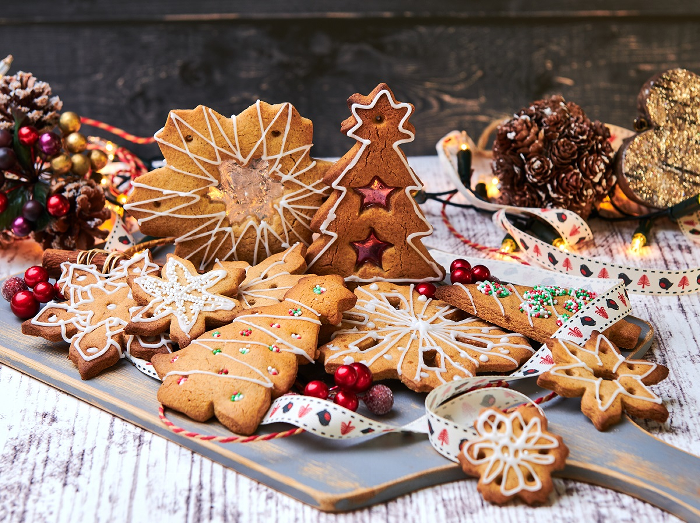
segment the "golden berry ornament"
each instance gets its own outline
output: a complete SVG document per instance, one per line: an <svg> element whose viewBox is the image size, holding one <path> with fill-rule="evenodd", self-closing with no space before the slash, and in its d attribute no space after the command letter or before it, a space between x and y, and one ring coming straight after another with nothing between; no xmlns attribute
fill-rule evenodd
<svg viewBox="0 0 700 523"><path fill-rule="evenodd" d="M50 163L52 172L56 175L62 175L67 173L71 170L72 166L72 162L70 157L64 153L53 158Z"/></svg>
<svg viewBox="0 0 700 523"><path fill-rule="evenodd" d="M105 167L109 163L109 159L107 155L103 151L99 150L92 150L89 154L90 163L93 170L98 171Z"/></svg>
<svg viewBox="0 0 700 523"><path fill-rule="evenodd" d="M87 139L81 133L74 132L65 137L65 145L67 150L72 153L79 153L85 151L87 147Z"/></svg>
<svg viewBox="0 0 700 523"><path fill-rule="evenodd" d="M60 115L59 121L59 128L64 134L68 134L76 132L80 129L81 125L80 117L77 113L73 112L65 112Z"/></svg>
<svg viewBox="0 0 700 523"><path fill-rule="evenodd" d="M72 172L81 177L86 175L90 170L90 163L89 159L85 156L81 154L75 154L71 156Z"/></svg>

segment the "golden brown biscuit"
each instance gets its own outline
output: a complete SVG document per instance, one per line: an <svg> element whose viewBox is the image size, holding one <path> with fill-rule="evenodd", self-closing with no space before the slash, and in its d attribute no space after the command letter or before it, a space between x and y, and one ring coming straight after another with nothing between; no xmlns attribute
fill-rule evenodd
<svg viewBox="0 0 700 523"><path fill-rule="evenodd" d="M567 289L559 287L533 287L509 284L503 286L507 292L494 292L490 290L491 281L477 284L466 284L456 283L452 285L438 287L436 297L458 308L504 328L521 333L541 343L545 343L573 313L566 306L583 298L585 304L585 292L581 289ZM622 319L603 332L617 345L626 349L632 349L636 347L641 327ZM554 289L551 293L554 303L549 305L538 302L535 307L539 306L543 312L538 315L532 304L533 300L527 300L528 293L542 291L539 289ZM559 291L573 294L557 294ZM528 305L522 307L523 302Z"/></svg>
<svg viewBox="0 0 700 523"><path fill-rule="evenodd" d="M353 306L356 298L344 285L342 278L338 276L312 277L303 278L285 296L282 302L241 312L231 324L206 333L175 354L153 357L153 366L164 382L158 392L158 400L165 405L181 412L198 421L205 421L213 416L234 432L247 435L254 432L269 407L271 399L288 392L295 380L298 364L312 362L317 352L317 335L322 322L339 322L344 310Z"/></svg>
<svg viewBox="0 0 700 523"><path fill-rule="evenodd" d="M664 366L641 360L627 360L607 338L594 331L593 335L583 347L565 340L548 340L547 344L552 353L555 365L538 377L538 385L549 389L564 397L582 397L581 410L591 420L598 430L604 430L619 421L623 411L640 418L664 422L668 417L668 412L661 399L648 389L646 385L656 384L667 377L668 369Z"/></svg>
<svg viewBox="0 0 700 523"><path fill-rule="evenodd" d="M311 121L302 117L290 103L272 105L259 101L238 115L227 118L204 106L191 110L172 110L165 125L155 136L167 165L138 178L125 209L137 219L142 233L155 236L176 237L176 254L191 261L200 269L210 268L216 260L242 260L254 265L271 255L282 251L297 242L309 244L312 238L309 222L329 190L320 180L330 163L312 159L309 154L312 143L313 126Z"/></svg>
<svg viewBox="0 0 700 523"><path fill-rule="evenodd" d="M413 285L407 286L384 282L357 287L354 291L358 298L355 307L345 313L340 330L333 333L332 341L319 348L326 371L332 373L341 365L356 362L366 363L375 379L399 379L414 391L429 391L442 384L456 379L474 376L477 371L505 372L517 368L535 352L522 335L510 333L474 317L469 316L441 301L428 299L417 292Z"/></svg>
<svg viewBox="0 0 700 523"><path fill-rule="evenodd" d="M551 473L564 468L569 452L561 437L547 431L547 419L534 405L526 405L510 413L491 408L483 409L474 425L479 436L465 443L457 456L465 474L479 477L478 488L484 499L493 503L502 504L516 497L531 505L545 502L553 488Z"/></svg>

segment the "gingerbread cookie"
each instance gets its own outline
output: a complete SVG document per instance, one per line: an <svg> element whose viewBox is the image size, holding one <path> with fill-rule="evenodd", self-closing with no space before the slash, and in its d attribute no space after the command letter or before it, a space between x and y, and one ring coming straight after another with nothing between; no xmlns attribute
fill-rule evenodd
<svg viewBox="0 0 700 523"><path fill-rule="evenodd" d="M124 330L131 317L140 307L133 299L127 280L129 276L147 275L158 271L159 267L151 261L149 251L144 252L126 261L122 261L118 267L108 274L101 274L94 265L71 264L65 261L62 265L62 277L57 281L62 293L68 300L64 302L51 302L33 318L24 322L21 329L24 334L42 337L52 342L64 341L70 343L69 358L77 367L82 379L89 379L117 363L126 353L147 360L157 353L169 353L171 344L167 337L162 335L143 337L127 335Z"/></svg>
<svg viewBox="0 0 700 523"><path fill-rule="evenodd" d="M307 248L300 242L280 253L272 256L254 266L246 266L246 274L245 278L238 288L238 299L244 308L263 306L280 302L288 290L295 286L298 281L309 275L304 275L306 268L306 262L304 256Z"/></svg>
<svg viewBox="0 0 700 523"><path fill-rule="evenodd" d="M525 335L541 343L545 343L571 316L595 297L595 293L582 289L571 289L555 286L538 286L532 287L486 281L475 284L464 284L458 283L448 286L437 287L436 297L458 308L492 323ZM632 349L636 347L641 327L623 319L614 324L603 332L617 345L626 349Z"/></svg>
<svg viewBox="0 0 700 523"><path fill-rule="evenodd" d="M505 372L516 369L535 352L522 335L507 332L477 318L471 317L441 301L429 299L415 291L414 286L403 286L385 282L358 287L354 291L358 298L356 306L345 313L341 329L332 334L332 341L319 348L327 372L333 373L339 366L357 361L368 365L375 379L399 379L411 389L420 392L429 391L448 381L474 376L477 371Z"/></svg>
<svg viewBox="0 0 700 523"><path fill-rule="evenodd" d="M561 437L547 431L547 419L539 409L532 405L526 405L508 414L493 408L483 409L474 425L478 434L477 438L467 441L462 447L458 457L464 472L469 475L479 477L478 488L484 499L493 503L502 504L516 497L531 505L545 502L553 488L551 473L564 468L569 452Z"/></svg>
<svg viewBox="0 0 700 523"><path fill-rule="evenodd" d="M552 353L555 365L538 377L538 385L549 389L564 397L582 397L581 410L591 420L598 430L603 430L620 421L623 410L632 416L664 422L669 415L661 399L648 389L647 385L657 384L668 376L668 369L664 366L645 361L625 359L613 343L595 330L593 335L583 347L568 341L551 339L546 342Z"/></svg>
<svg viewBox="0 0 700 523"><path fill-rule="evenodd" d="M193 110L171 110L164 128L154 135L168 164L132 182L134 189L125 208L138 222L143 234L176 237L176 254L191 261L200 269L210 268L216 260L241 260L254 264L299 242L309 245L312 238L310 220L329 190L320 180L330 163L312 159L309 154L312 143L313 126L311 121L302 117L290 103L272 105L259 101L238 115L227 118L206 107L200 106Z"/></svg>
<svg viewBox="0 0 700 523"><path fill-rule="evenodd" d="M314 216L310 227L320 235L308 249L307 258L310 271L319 274L340 274L350 281L370 282L375 281L409 282L414 281L441 281L446 272L430 255L420 240L433 232L431 227L411 193L422 189L422 184L409 165L399 145L413 141L415 129L407 122L414 109L412 104L398 102L386 84L379 84L367 97L356 93L347 100L352 116L342 123L340 131L357 140L356 145L328 170L323 181L334 189L331 195Z"/></svg>
<svg viewBox="0 0 700 523"><path fill-rule="evenodd" d="M317 351L317 337L321 323L339 323L343 311L353 306L356 298L344 285L343 279L338 276L314 277L303 278L286 293L282 302L244 311L230 324L204 334L174 355L161 355L153 358L153 366L164 382L158 392L158 400L166 406L179 411L198 421L206 421L213 416L234 432L247 435L255 431L270 405L271 399L288 392L295 381L298 363L313 362Z"/></svg>
<svg viewBox="0 0 700 523"><path fill-rule="evenodd" d="M152 335L169 332L170 338L182 348L188 345L191 340L200 336L209 327L224 325L232 320L241 308L238 301L228 296L236 296L239 283L245 278L245 270L234 263L228 264L224 261L220 268L214 269L204 274L198 274L192 263L169 253L166 263L161 270L161 278L151 274L130 277L129 281L135 301L144 307L132 316L126 330L127 334Z"/></svg>

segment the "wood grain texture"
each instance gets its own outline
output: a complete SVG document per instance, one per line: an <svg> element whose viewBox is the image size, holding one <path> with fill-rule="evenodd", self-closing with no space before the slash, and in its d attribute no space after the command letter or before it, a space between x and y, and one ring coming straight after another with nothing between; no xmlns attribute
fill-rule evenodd
<svg viewBox="0 0 700 523"><path fill-rule="evenodd" d="M207 105L223 114L236 114L260 98L272 103L289 101L315 123L316 156L341 156L355 143L339 132L340 122L348 116L346 97L356 92L367 93L381 81L387 81L400 100L412 102L417 109L412 121L418 130L417 141L404 147L408 155L433 154L433 144L448 130L465 128L475 137L491 121L546 95L559 93L581 105L590 117L630 127L636 114L635 99L642 84L656 72L678 66L700 71L700 5L696 2L642 3L631 0L558 2L554 0L533 4L501 0L493 2L456 2L441 10L414 0L404 6L390 1L358 3L351 9L341 2L235 2L126 2L117 8L107 0L63 3L46 1L14 4L0 15L0 48L15 55L14 70L28 70L50 83L69 109L143 135L151 135L164 124L169 110ZM133 147L144 156L157 155L156 146ZM56 16L61 23L48 23Z"/></svg>
<svg viewBox="0 0 700 523"><path fill-rule="evenodd" d="M323 514L199 456L10 369L0 369L0 499L0 520L11 522L46 521L151 521L155 519L173 521L293 521L353 523L376 521L492 521L515 522L530 521L576 523L589 520L635 522L679 521L650 505L616 492L572 481L555 480L555 491L548 505L534 509L520 505L498 507L482 502L471 479L422 490L374 507L345 514ZM700 354L697 348L700 341L700 296L694 295L679 298L631 296L635 314L653 323L659 336L648 357L670 366L669 378L652 388L664 398L671 414L667 424L650 423L645 427L659 438L693 454L700 455L700 391L696 385L700 375ZM700 265L700 251L688 244L671 224L654 232L652 244L637 262L652 267L683 267ZM599 246L588 252L628 264L630 259L625 250L634 226L609 226L598 221L591 223ZM472 239L495 247L503 235L490 223L490 216L454 209L449 211L456 228ZM430 203L423 207L437 230L426 244L453 252L474 255L475 251L460 244L439 221L439 205ZM446 178L438 172L436 158L413 158L409 159L431 192L449 188ZM25 269L30 256L20 261L0 264L3 275ZM15 254L10 250L0 253L2 262Z"/></svg>

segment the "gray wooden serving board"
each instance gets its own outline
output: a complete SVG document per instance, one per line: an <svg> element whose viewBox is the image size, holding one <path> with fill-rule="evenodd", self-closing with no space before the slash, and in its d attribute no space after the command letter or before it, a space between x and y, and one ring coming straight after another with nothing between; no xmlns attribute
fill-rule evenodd
<svg viewBox="0 0 700 523"><path fill-rule="evenodd" d="M435 452L424 435L409 433L388 434L359 441L333 441L306 434L284 439L246 444L223 444L192 439L170 431L159 419L156 393L159 383L141 373L125 360L91 381L82 381L73 365L67 358L66 344L55 344L20 334L20 321L13 316L4 300L0 306L0 362L205 456L279 491L324 511L346 511L382 502L425 487L465 478L459 467ZM579 411L579 400L557 399L547 409L551 430L563 436L571 451L567 466L560 476L602 485L638 497L688 520L700 520L700 496L695 480L700 470L700 460L654 438L627 419L606 433L599 433ZM424 394L415 394L394 382L396 402L392 413L383 420L400 426L424 414ZM218 435L231 435L218 423L197 423L169 410L168 416L175 424L193 432ZM646 322L632 319L642 325L638 355L650 348L653 332ZM520 389L528 393L537 393L534 380L526 380ZM286 424L261 427L260 433L287 430Z"/></svg>

